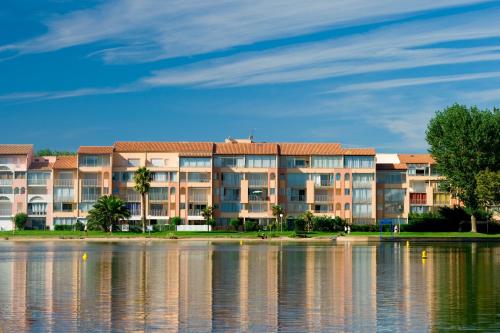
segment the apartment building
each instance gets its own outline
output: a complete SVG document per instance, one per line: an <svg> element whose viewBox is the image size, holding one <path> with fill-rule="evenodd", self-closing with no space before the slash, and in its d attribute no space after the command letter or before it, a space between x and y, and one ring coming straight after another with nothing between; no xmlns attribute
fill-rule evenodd
<svg viewBox="0 0 500 333"><path fill-rule="evenodd" d="M409 212L422 212L451 203L450 195L439 191L438 183L440 178L435 172L432 159L427 155L376 154L373 148L345 148L337 143L261 143L246 139L227 139L223 142L117 142L111 146L81 146L75 156L34 157L32 145L0 145L0 229L6 230L12 228L12 217L18 212L27 212L29 217L28 226L34 228L53 227L57 225L71 225L84 219L100 196L112 194L124 200L131 213L131 224L141 219L141 197L134 189L133 175L138 168L146 166L152 173L151 188L146 201L146 214L151 223L163 224L176 215L186 224L203 224L202 210L208 206L214 207L214 215L219 225L227 225L231 219L252 220L264 225L273 221L272 206L279 204L284 208L286 217L293 218L308 210L317 215L339 216L356 224L375 223L377 219L406 219Z"/></svg>
<svg viewBox="0 0 500 333"><path fill-rule="evenodd" d="M435 166L435 162L429 154L376 154L377 170L376 179L377 195L376 199L377 205L377 220L388 219L406 223L409 213L421 213L434 211L443 206L450 206L458 203L449 193L442 190L439 185L443 178L438 173Z"/></svg>

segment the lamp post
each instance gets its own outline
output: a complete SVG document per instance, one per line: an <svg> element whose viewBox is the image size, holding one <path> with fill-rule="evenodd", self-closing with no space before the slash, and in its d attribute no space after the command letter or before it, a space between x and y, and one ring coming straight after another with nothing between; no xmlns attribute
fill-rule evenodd
<svg viewBox="0 0 500 333"><path fill-rule="evenodd" d="M283 213L281 213L279 214L280 218L281 232L283 232Z"/></svg>

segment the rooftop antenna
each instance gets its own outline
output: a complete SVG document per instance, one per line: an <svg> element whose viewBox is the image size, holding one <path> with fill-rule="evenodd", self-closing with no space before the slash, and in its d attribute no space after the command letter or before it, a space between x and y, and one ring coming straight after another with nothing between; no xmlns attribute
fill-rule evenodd
<svg viewBox="0 0 500 333"><path fill-rule="evenodd" d="M254 134L253 136L255 130L257 129L255 128L251 129L250 132L249 139L252 143L253 142L254 136Z"/></svg>

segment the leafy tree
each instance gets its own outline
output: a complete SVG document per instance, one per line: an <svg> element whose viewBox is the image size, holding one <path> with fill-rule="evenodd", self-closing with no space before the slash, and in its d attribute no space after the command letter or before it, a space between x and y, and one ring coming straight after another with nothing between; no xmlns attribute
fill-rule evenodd
<svg viewBox="0 0 500 333"><path fill-rule="evenodd" d="M476 107L467 107L463 105L455 104L454 105L436 113L429 123L426 133L426 138L430 147L429 151L437 163L437 171L445 177L445 186L449 188L471 211L471 232L477 232L476 212L482 205L478 196L476 176L482 171L488 169L494 171L498 170L500 163L500 109L486 110L480 110Z"/></svg>
<svg viewBox="0 0 500 333"><path fill-rule="evenodd" d="M142 230L144 234L146 230L146 196L150 189L152 179L152 175L150 170L145 167L142 167L135 171L134 176L134 180L135 184L134 187L135 191L141 195L141 210Z"/></svg>
<svg viewBox="0 0 500 333"><path fill-rule="evenodd" d="M207 226L210 225L214 224L212 223L211 223L213 219L213 207L211 206L206 206L202 211L202 215L206 222Z"/></svg>
<svg viewBox="0 0 500 333"><path fill-rule="evenodd" d="M90 230L100 229L104 231L112 232L113 227L117 226L120 220L124 220L131 216L124 201L112 195L108 196L104 196L100 197L94 206L88 213L88 220L87 225Z"/></svg>
<svg viewBox="0 0 500 333"><path fill-rule="evenodd" d="M270 208L272 209L272 213L276 220L276 224L280 226L282 222L282 220L279 220L280 216L283 215L284 217L284 210L282 206L280 205L274 205ZM282 225L281 228L282 230Z"/></svg>
<svg viewBox="0 0 500 333"><path fill-rule="evenodd" d="M233 228L237 232L240 225L241 224L239 219L233 218L235 219L231 219L229 223Z"/></svg>
<svg viewBox="0 0 500 333"><path fill-rule="evenodd" d="M176 217L172 217L169 222L170 222L171 225L176 225L174 226L180 225L182 221L180 217L178 216L174 216Z"/></svg>
<svg viewBox="0 0 500 333"><path fill-rule="evenodd" d="M28 215L25 213L20 212L15 215L13 219L14 220L15 228L18 230L24 230L25 227L28 219Z"/></svg>
<svg viewBox="0 0 500 333"><path fill-rule="evenodd" d="M76 155L76 152L68 151L64 151L52 150L48 148L44 148L44 149L39 150L36 152L36 156L65 156Z"/></svg>
<svg viewBox="0 0 500 333"><path fill-rule="evenodd" d="M480 172L476 175L477 189L477 193L479 201L482 207L489 208L495 207L500 205L500 171L495 171L485 170Z"/></svg>

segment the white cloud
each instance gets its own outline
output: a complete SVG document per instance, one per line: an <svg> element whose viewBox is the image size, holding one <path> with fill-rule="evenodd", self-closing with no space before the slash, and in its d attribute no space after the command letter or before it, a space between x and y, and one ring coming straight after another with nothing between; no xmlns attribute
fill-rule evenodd
<svg viewBox="0 0 500 333"><path fill-rule="evenodd" d="M93 54L103 57L106 62L142 62L174 57L204 53L269 40L301 35L335 27L342 27L377 22L418 12L442 8L480 3L486 0L414 0L410 1L392 0L375 1L357 0L320 0L305 2L301 0L240 0L236 1L222 0L203 1L189 0L158 1L154 0L110 0L94 8L76 11L46 20L47 32L40 36L14 44L0 46L0 51L16 51L21 54L53 51L73 46L98 42L105 42L110 46Z"/></svg>
<svg viewBox="0 0 500 333"><path fill-rule="evenodd" d="M445 19L441 18L414 21L383 27L370 32L331 40L306 43L264 51L249 53L196 63L192 65L157 71L151 77L144 79L144 83L156 86L181 85L216 86L235 86L292 82L312 80L356 74L402 69L415 68L426 66L500 60L500 47L494 44L471 47L444 47L438 44L456 41L475 40L483 40L489 38L500 37L500 25L492 24L500 13L499 9L452 16Z"/></svg>

